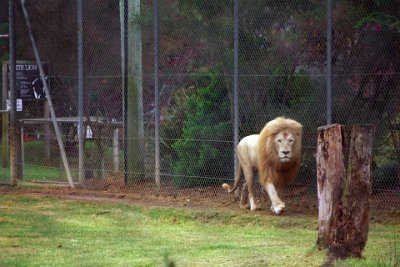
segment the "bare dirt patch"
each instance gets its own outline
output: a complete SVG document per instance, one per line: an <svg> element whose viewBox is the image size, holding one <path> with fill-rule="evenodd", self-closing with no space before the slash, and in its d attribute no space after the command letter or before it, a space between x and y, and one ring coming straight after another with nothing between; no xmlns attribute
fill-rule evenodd
<svg viewBox="0 0 400 267"><path fill-rule="evenodd" d="M214 186L187 188L178 188L171 185L163 185L161 190L158 190L153 183L144 183L136 185L131 185L123 187L124 188L107 185L100 189L92 187L89 182L85 187L71 188L67 186L52 185L46 184L26 183L22 186L13 187L5 185L0 185L0 194L11 194L24 196L49 196L71 201L91 202L115 204L141 205L159 207L182 207L207 210L211 209L231 211L250 212L249 210L243 210L239 208L239 203L234 194L228 194L219 186ZM282 216L288 215L290 216L303 215L318 216L317 198L314 194L306 194L302 188L292 189L285 191L282 198L286 203L287 209ZM382 196L373 195L371 198L371 214L370 219L371 223L381 223L400 224L400 206L388 206ZM258 213L272 214L269 209L270 203L268 198L262 191L257 189L257 196L262 207L262 211L255 211ZM400 204L400 196L390 196L398 198Z"/></svg>
<svg viewBox="0 0 400 267"><path fill-rule="evenodd" d="M86 201L104 203L114 203L153 206L163 206L211 209L240 210L239 203L234 194L228 194L219 186L215 186L188 188L179 188L169 185L163 185L162 189L158 190L151 184L130 185L122 189L118 188L106 187L102 189L91 189L87 186L84 188L70 188L67 186L57 186L55 185L26 183L22 186L13 187L4 185L0 185L0 194L8 194L38 196L50 196L72 201ZM288 195L283 197L286 201L288 208L285 214L317 214L316 204L312 200L304 198L292 198ZM270 203L266 195L259 191L257 193L259 201L262 205L262 210L257 212L270 213L269 209Z"/></svg>

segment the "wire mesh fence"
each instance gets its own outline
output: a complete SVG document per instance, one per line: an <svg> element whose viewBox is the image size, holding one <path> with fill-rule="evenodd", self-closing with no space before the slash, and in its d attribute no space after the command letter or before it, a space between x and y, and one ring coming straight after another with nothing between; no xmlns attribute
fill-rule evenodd
<svg viewBox="0 0 400 267"><path fill-rule="evenodd" d="M232 183L235 171L234 141L234 26L233 1L188 1L176 0L160 1L158 14L160 134L160 180L157 182L155 150L156 119L154 61L153 1L132 1L126 14L129 21L124 25L124 1L108 0L83 1L83 89L78 87L77 16L77 1L28 1L27 6L42 61L48 65L47 79L74 183L85 188L127 190L161 194L167 196L196 196L200 198L224 199L228 197L221 187L224 182ZM239 1L238 15L238 132L240 138L260 131L265 123L278 116L290 117L302 123L304 127L301 166L295 182L289 185L285 193L287 199L316 201L316 128L326 123L326 6L317 1ZM334 4L332 16L333 37L332 74L332 122L350 126L357 124L375 124L372 175L372 195L377 207L384 205L400 207L400 108L399 71L400 63L398 9L390 0L380 4L375 1L342 1ZM22 156L19 165L24 180L40 182L67 182L45 97L23 99L23 109L18 114L21 131ZM21 12L17 12L17 42L18 59L35 63L25 19ZM84 155L82 159L79 154L78 90L83 90ZM0 175L2 181L9 181L9 169L3 153ZM79 161L84 161L83 178L79 171ZM6 59L6 49L1 49L1 58ZM124 65L129 75L124 81ZM125 36L129 48L124 51ZM3 140L2 146L3 152L7 144ZM2 40L1 47L7 46Z"/></svg>

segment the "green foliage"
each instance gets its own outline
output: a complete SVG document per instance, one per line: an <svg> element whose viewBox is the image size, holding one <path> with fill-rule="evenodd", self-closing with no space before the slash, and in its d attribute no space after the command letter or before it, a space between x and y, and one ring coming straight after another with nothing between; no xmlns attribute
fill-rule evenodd
<svg viewBox="0 0 400 267"><path fill-rule="evenodd" d="M356 23L355 27L358 28L365 26L367 23L378 24L379 24L390 27L399 26L400 21L397 17L386 14L384 14L377 12L375 12L371 14L362 18Z"/></svg>
<svg viewBox="0 0 400 267"><path fill-rule="evenodd" d="M307 193L314 194L317 190L317 182L316 175L317 177L316 169L317 171L316 161L314 155L315 152L314 149L303 149L302 154L302 159L299 171L296 178L294 183L296 184L303 185L307 187Z"/></svg>
<svg viewBox="0 0 400 267"><path fill-rule="evenodd" d="M263 64L263 59L264 61L268 54L266 49L271 48L272 42L266 38L262 35L256 35L251 31L247 29L240 29L239 38L239 49L240 61L241 59L240 65L242 66L247 63L254 64ZM251 51L251 53L248 52Z"/></svg>
<svg viewBox="0 0 400 267"><path fill-rule="evenodd" d="M400 25L400 19L398 16L398 12L396 12L398 4L394 1L386 0L375 0L373 1L366 1L365 3L361 2L358 7L358 12L361 17L355 24L355 28L362 28L360 27L370 28L376 32L380 31L383 27L392 28L399 31Z"/></svg>
<svg viewBox="0 0 400 267"><path fill-rule="evenodd" d="M228 100L227 91L223 83L218 71L212 71L211 73L201 78L198 82L201 86L197 90L187 97L187 112L182 131L182 138L171 145L176 154L177 158L173 165L173 171L174 175L173 180L176 186L191 186L215 183L215 178L226 178L231 172L232 152L231 143L225 140L232 140L232 130L230 119L230 105ZM202 181L199 177L206 179Z"/></svg>
<svg viewBox="0 0 400 267"><path fill-rule="evenodd" d="M9 29L9 24L7 23L0 23L0 34L7 34Z"/></svg>
<svg viewBox="0 0 400 267"><path fill-rule="evenodd" d="M272 101L278 108L283 105L290 108L297 105L298 106L305 104L309 100L312 95L314 91L314 85L310 78L306 75L305 71L300 71L293 74L293 71L289 68L288 64L276 64L278 65L273 65L270 69L271 74L268 78L268 82L269 94Z"/></svg>
<svg viewBox="0 0 400 267"><path fill-rule="evenodd" d="M393 143L392 139L391 139L389 134L384 134L384 141L376 151L374 155L374 161L378 167L379 166L390 165L390 163L395 161L398 156L396 153L396 148ZM386 130L387 132L387 129L383 129Z"/></svg>
<svg viewBox="0 0 400 267"><path fill-rule="evenodd" d="M379 166L373 171L372 176L372 190L375 192L379 192L379 190L387 189L391 189L395 188L400 185L399 180L399 175L400 165L399 163L395 161L391 161Z"/></svg>
<svg viewBox="0 0 400 267"><path fill-rule="evenodd" d="M398 147L395 145L398 144L397 138L399 138L396 132L392 132L386 127L382 129L379 129L382 134L379 138L383 140L378 149L374 150L374 168L372 174L372 190L376 192L383 189L394 189L400 186L400 164L398 161L399 153ZM400 117L397 117L397 119L391 122L394 124L400 122Z"/></svg>
<svg viewBox="0 0 400 267"><path fill-rule="evenodd" d="M315 86L311 79L307 76L306 75L305 71L300 71L295 74L289 77L290 97L289 101L291 106L297 105L298 106L305 104L311 99L314 92Z"/></svg>
<svg viewBox="0 0 400 267"><path fill-rule="evenodd" d="M195 15L194 18L208 20L216 20L222 16L227 10L232 10L233 6L232 1L224 1L216 0L202 1L180 0L179 3L180 10L185 14L191 15Z"/></svg>
<svg viewBox="0 0 400 267"><path fill-rule="evenodd" d="M163 156L163 160L162 164L167 168L171 165L172 159L177 157L172 145L178 139L182 137L182 133L184 125L186 115L188 112L188 97L194 93L196 89L194 86L191 86L187 88L182 88L176 91L171 101L171 108L161 113L164 118L160 123L160 134L161 138L160 149Z"/></svg>
<svg viewBox="0 0 400 267"><path fill-rule="evenodd" d="M9 59L8 46L8 39L4 38L5 39L1 38L0 41L0 61L1 63L8 60ZM1 23L0 26L0 34L8 34L8 30L9 26L8 23ZM0 78L1 80L1 76Z"/></svg>

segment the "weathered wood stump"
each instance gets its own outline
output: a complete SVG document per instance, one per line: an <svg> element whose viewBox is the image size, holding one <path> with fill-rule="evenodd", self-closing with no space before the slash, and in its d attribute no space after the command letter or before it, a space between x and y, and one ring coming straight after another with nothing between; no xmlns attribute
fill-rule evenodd
<svg viewBox="0 0 400 267"><path fill-rule="evenodd" d="M342 203L341 201L345 177L345 171L344 154L346 135L346 130L342 125L335 124L318 128L317 161L317 174L318 196L319 207L318 226L318 236L317 243L318 247L322 249L335 247L338 242L336 229L340 226L343 215Z"/></svg>
<svg viewBox="0 0 400 267"><path fill-rule="evenodd" d="M370 176L370 171L372 148L372 141L373 125L364 125L354 126L352 130L349 155L348 172L346 177L346 165L345 160L347 135L346 130L342 125L335 124L318 128L317 165L318 198L319 204L318 233L317 245L321 249L327 249L336 258L345 258L350 256L357 257L361 257L363 249L366 243L368 235L369 215L369 196L371 191Z"/></svg>
<svg viewBox="0 0 400 267"><path fill-rule="evenodd" d="M358 257L362 257L362 251L367 241L369 226L369 197L371 193L371 176L372 148L372 137L374 129L373 125L357 125L353 127L351 136L349 162L347 179L345 184L343 200L345 209L344 239L347 249L351 256Z"/></svg>

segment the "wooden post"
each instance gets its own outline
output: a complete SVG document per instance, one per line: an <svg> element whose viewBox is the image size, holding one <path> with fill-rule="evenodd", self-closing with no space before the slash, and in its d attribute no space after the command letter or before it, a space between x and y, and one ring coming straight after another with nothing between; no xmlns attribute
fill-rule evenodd
<svg viewBox="0 0 400 267"><path fill-rule="evenodd" d="M359 125L353 127L351 136L348 174L346 177L344 152L346 147L346 131L344 127L340 125L335 124L318 128L317 165L317 174L319 207L318 236L317 244L320 249L328 249L329 253L335 258L358 257L362 257L362 251L367 241L368 234L369 196L371 191L370 178L370 169L372 150L372 141L373 125Z"/></svg>
<svg viewBox="0 0 400 267"><path fill-rule="evenodd" d="M317 161L317 173L318 195L319 208L318 225L318 234L317 245L320 249L333 248L337 245L338 241L337 230L340 226L342 218L342 205L341 200L345 177L345 172L344 155L346 130L342 125L334 124L318 128Z"/></svg>
<svg viewBox="0 0 400 267"><path fill-rule="evenodd" d="M21 149L20 154L21 162L19 170L20 174L18 178L18 179L22 179L24 174L25 157L24 152L25 154L24 147L24 130L23 125L21 122L20 129L20 143Z"/></svg>
<svg viewBox="0 0 400 267"><path fill-rule="evenodd" d="M371 193L370 171L372 151L372 137L374 129L373 125L357 125L353 127L350 144L350 149L348 173L344 188L343 201L345 209L344 215L344 243L349 256L358 257L362 257L362 251L367 241L369 226L369 197Z"/></svg>
<svg viewBox="0 0 400 267"><path fill-rule="evenodd" d="M119 170L119 130L116 126L113 131L113 140L112 144L113 152L113 158L114 172L118 172Z"/></svg>
<svg viewBox="0 0 400 267"><path fill-rule="evenodd" d="M47 122L43 124L44 139L44 143L45 155L46 162L49 162L51 157L51 141L50 143L51 138L50 123L47 123ZM51 118L50 117L50 113L48 104L47 100L45 101L44 102L43 113L43 117L47 119Z"/></svg>

